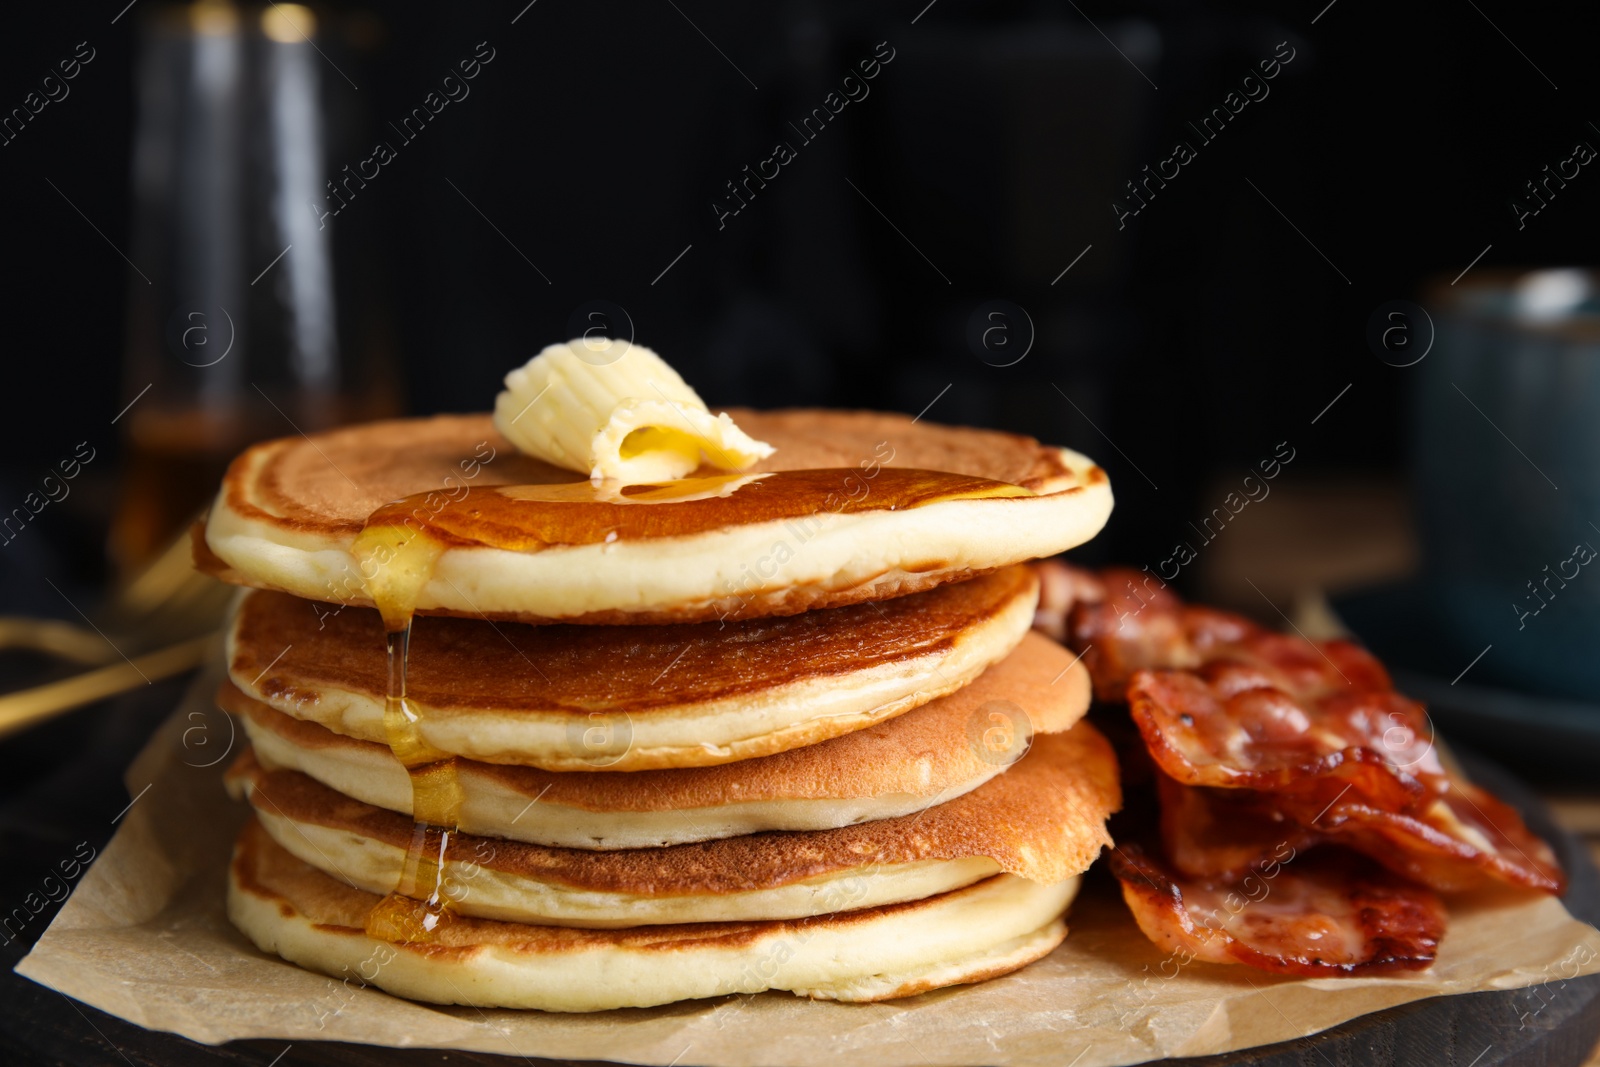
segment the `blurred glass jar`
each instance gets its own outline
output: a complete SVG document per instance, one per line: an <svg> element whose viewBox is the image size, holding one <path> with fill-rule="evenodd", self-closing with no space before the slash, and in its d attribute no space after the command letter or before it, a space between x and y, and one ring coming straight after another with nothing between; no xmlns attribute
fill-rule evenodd
<svg viewBox="0 0 1600 1067"><path fill-rule="evenodd" d="M1472 679L1512 686L1529 692L1600 700L1600 481L1600 274L1581 269L1522 272L1484 272L1465 285L1435 285L1427 301L1437 316L1435 347L1419 365L1420 382L1414 393L1413 475L1423 542L1424 568L1440 634L1463 663L1488 648Z"/></svg>
<svg viewBox="0 0 1600 1067"><path fill-rule="evenodd" d="M399 394L366 235L374 226L356 221L325 227L318 218L330 156L358 140L352 134L363 126L353 88L325 52L353 59L323 33L311 9L292 3L249 8L223 0L205 0L143 11L136 79L137 113L132 165L134 258L149 274L131 281L123 393L131 405L120 420L126 444L122 495L112 529L110 553L124 579L161 551L209 501L229 460L251 442L396 412Z"/></svg>

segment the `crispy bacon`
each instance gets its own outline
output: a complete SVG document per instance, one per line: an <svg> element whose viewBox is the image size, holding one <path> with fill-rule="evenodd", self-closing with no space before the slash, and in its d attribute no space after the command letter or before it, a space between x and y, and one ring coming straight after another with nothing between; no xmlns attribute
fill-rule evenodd
<svg viewBox="0 0 1600 1067"><path fill-rule="evenodd" d="M1258 664L1218 659L1191 670L1138 671L1126 689L1130 712L1154 760L1170 776L1184 784L1300 793L1327 803L1347 791L1389 810L1411 810L1427 802L1426 775L1443 773L1432 750L1432 732L1421 706L1388 690L1327 691L1311 681L1300 687L1301 696L1283 687L1293 683Z"/></svg>
<svg viewBox="0 0 1600 1067"><path fill-rule="evenodd" d="M1447 922L1442 903L1432 890L1407 882L1355 855L1328 848L1271 862L1234 883L1211 880L1177 880L1135 845L1125 845L1111 854L1111 868L1141 929L1152 941L1186 962L1239 963L1274 972L1309 977L1369 974L1426 968L1433 961Z"/></svg>
<svg viewBox="0 0 1600 1067"><path fill-rule="evenodd" d="M1155 770L1165 862L1128 843L1111 853L1111 867L1143 932L1182 961L1233 963L1299 976L1351 975L1427 968L1447 923L1436 893L1470 888L1492 880L1553 892L1564 890L1565 878L1550 848L1530 832L1513 810L1480 788L1454 780L1435 754L1431 724L1422 705L1394 692L1388 673L1372 655L1349 641L1313 641L1273 632L1237 615L1185 604L1152 574L1122 569L1093 573L1046 563L1037 624L1081 653L1101 703L1126 703Z"/></svg>
<svg viewBox="0 0 1600 1067"><path fill-rule="evenodd" d="M1065 563L1058 559L1046 559L1034 563L1033 568L1039 579L1040 589L1033 627L1061 643L1067 643L1068 620L1075 603L1099 601L1104 597L1104 584L1093 572Z"/></svg>
<svg viewBox="0 0 1600 1067"><path fill-rule="evenodd" d="M1066 614L1066 642L1084 655L1100 699L1113 702L1124 700L1124 689L1137 671L1144 669L1192 669L1211 662L1227 661L1260 684L1270 684L1306 699L1338 690L1385 690L1392 687L1387 672L1375 658L1349 641L1311 642L1269 630L1240 615L1185 603L1154 575L1123 568L1108 568L1099 577L1058 564L1060 573L1043 582L1040 613L1051 619Z"/></svg>
<svg viewBox="0 0 1600 1067"><path fill-rule="evenodd" d="M1185 604L1153 575L1111 568L1101 575L1098 590L1081 573L1069 583L1078 592L1070 610L1069 641L1083 653L1101 700L1126 700L1153 756L1167 773L1188 784L1304 792L1328 802L1350 788L1373 803L1391 810L1412 810L1428 803L1427 776L1443 773L1432 751L1432 730L1422 706L1395 693L1385 668L1363 648L1344 640L1313 642L1271 631L1237 615Z"/></svg>
<svg viewBox="0 0 1600 1067"><path fill-rule="evenodd" d="M1096 575L1079 571L1056 583L1068 643L1082 653L1102 702L1125 701L1154 764L1173 782L1161 784L1163 840L1172 863L1184 876L1216 879L1245 871L1273 836L1297 848L1325 838L1366 854L1396 872L1446 892L1493 880L1554 892L1564 889L1564 876L1549 847L1528 831L1514 811L1483 790L1454 779L1437 758L1430 721L1422 705L1395 692L1385 668L1369 653L1349 641L1317 641L1275 633L1237 615L1186 604L1148 572L1111 568ZM1291 843L1287 824L1295 824L1303 836Z"/></svg>
<svg viewBox="0 0 1600 1067"><path fill-rule="evenodd" d="M1242 789L1216 789L1183 785L1157 772L1161 839L1166 858L1182 877L1206 879L1237 879L1263 864L1301 852L1320 841L1320 836L1283 813L1270 795Z"/></svg>
<svg viewBox="0 0 1600 1067"><path fill-rule="evenodd" d="M1495 880L1558 894L1565 892L1566 878L1550 847L1528 829L1516 811L1486 791L1471 784L1447 781L1443 792L1432 798L1428 806L1418 813L1393 812L1346 796L1327 806L1319 815L1295 797L1282 798L1279 806L1296 819L1339 842L1368 855L1393 870L1440 891L1463 891Z"/></svg>
<svg viewBox="0 0 1600 1067"><path fill-rule="evenodd" d="M1147 667L1189 667L1200 662L1183 627L1183 603L1160 582L1150 583L1144 573L1114 568L1104 570L1096 585L1080 576L1075 584L1076 600L1065 607L1067 643L1082 655L1093 681L1097 699L1115 703L1123 700L1126 683L1136 670Z"/></svg>
<svg viewBox="0 0 1600 1067"><path fill-rule="evenodd" d="M1480 787L1453 782L1419 814L1394 813L1343 798L1323 806L1302 797L1246 790L1186 786L1157 774L1163 854L1181 876L1193 878L1235 878L1284 849L1302 851L1322 841L1332 841L1368 855L1393 870L1442 892L1469 890L1495 880L1558 894L1565 891L1565 876L1548 845L1529 830L1515 811Z"/></svg>

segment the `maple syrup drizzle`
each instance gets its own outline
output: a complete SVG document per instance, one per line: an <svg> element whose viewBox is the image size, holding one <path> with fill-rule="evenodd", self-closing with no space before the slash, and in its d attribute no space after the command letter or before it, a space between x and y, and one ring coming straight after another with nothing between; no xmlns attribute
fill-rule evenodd
<svg viewBox="0 0 1600 1067"><path fill-rule="evenodd" d="M425 534L441 544L486 546L516 551L535 551L543 547L688 535L755 523L882 510L901 510L955 500L1035 496L1031 490L1005 482L927 470L882 467L869 474L857 468L831 468L714 476L646 484L584 481L526 486L471 486L453 498L441 492L418 494L383 506L368 519L368 527L390 525Z"/></svg>
<svg viewBox="0 0 1600 1067"><path fill-rule="evenodd" d="M391 942L424 942L433 940L451 918L451 902L445 888L444 856L458 823L462 798L455 757L429 746L421 732L421 718L405 699L412 619L419 594L430 578L444 546L425 533L388 522L369 522L352 547L370 594L385 623L388 665L384 725L388 745L410 774L413 796L414 832L405 857L398 885L366 917L367 934Z"/></svg>
<svg viewBox="0 0 1600 1067"><path fill-rule="evenodd" d="M879 510L900 510L954 500L1035 496L1034 492L1013 484L960 475L907 468L877 468L871 475L855 467L723 475L646 484L583 481L542 485L471 487L455 498L441 492L422 493L387 504L372 513L352 546L369 594L383 619L387 636L388 675L384 725L389 747L411 775L415 826L398 885L367 915L366 933L391 942L431 942L452 920L452 903L445 886L444 858L459 821L462 796L455 757L426 743L420 716L405 699L412 619L421 593L431 578L440 555L451 545L471 545L532 552L549 545L607 543L618 540L687 535L752 523Z"/></svg>

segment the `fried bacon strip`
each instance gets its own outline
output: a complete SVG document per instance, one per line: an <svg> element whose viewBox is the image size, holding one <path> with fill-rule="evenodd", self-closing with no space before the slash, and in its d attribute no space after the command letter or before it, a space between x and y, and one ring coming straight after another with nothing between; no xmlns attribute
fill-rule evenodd
<svg viewBox="0 0 1600 1067"><path fill-rule="evenodd" d="M1155 762L1169 775L1184 784L1298 793L1329 802L1347 790L1386 810L1413 810L1426 804L1429 791L1424 781L1444 774L1432 749L1431 730L1422 706L1389 690L1317 691L1308 686L1296 694L1287 680L1261 665L1230 658L1210 661L1190 670L1137 671L1125 689L1130 711Z"/></svg>
<svg viewBox="0 0 1600 1067"><path fill-rule="evenodd" d="M1104 583L1093 572L1052 559L1035 562L1033 568L1040 581L1040 594L1036 609L1033 627L1060 643L1067 644L1068 617L1073 606L1080 601L1097 601L1105 598Z"/></svg>
<svg viewBox="0 0 1600 1067"><path fill-rule="evenodd" d="M1185 786L1158 772L1156 780L1160 812L1159 824L1163 853L1181 877L1200 879L1237 879L1275 858L1281 861L1284 853L1297 854L1320 842L1321 836L1283 813L1270 795L1242 789L1219 789Z"/></svg>
<svg viewBox="0 0 1600 1067"><path fill-rule="evenodd" d="M1453 782L1419 814L1387 811L1347 797L1326 804L1300 796L1186 786L1158 774L1161 840L1166 857L1180 875L1193 878L1236 878L1283 847L1303 851L1323 841L1334 842L1367 855L1392 870L1441 892L1463 891L1496 881L1559 894L1565 891L1566 878L1549 846L1531 832L1513 809L1479 787Z"/></svg>
<svg viewBox="0 0 1600 1067"><path fill-rule="evenodd" d="M1239 963L1279 973L1311 977L1422 969L1432 964L1447 921L1436 893L1497 881L1553 892L1564 890L1565 878L1549 847L1531 833L1513 810L1480 788L1453 779L1436 755L1424 706L1397 693L1380 662L1350 641L1310 641L1267 630L1239 616L1185 604L1151 574L1113 568L1096 575L1058 564L1044 564L1037 624L1077 650L1090 670L1097 700L1126 705L1156 769L1164 863L1129 843L1111 853L1111 868L1142 931L1183 962Z"/></svg>
<svg viewBox="0 0 1600 1067"><path fill-rule="evenodd" d="M1549 847L1528 830L1513 810L1483 790L1454 779L1438 760L1424 706L1395 692L1386 671L1373 656L1348 641L1310 641L1269 631L1237 615L1185 604L1151 574L1121 568L1091 574L1055 563L1064 573L1044 582L1039 617L1059 620L1067 642L1084 656L1100 701L1126 702L1154 763L1174 781L1161 786L1163 839L1173 864L1186 876L1219 877L1239 871L1272 833L1289 838L1273 819L1301 826L1306 842L1328 839L1368 854L1391 869L1440 890L1457 890L1493 880L1554 892L1564 889L1565 879Z"/></svg>
<svg viewBox="0 0 1600 1067"><path fill-rule="evenodd" d="M1140 928L1154 943L1186 962L1241 963L1264 970L1306 977L1361 975L1426 968L1433 961L1447 922L1443 906L1432 890L1407 882L1357 856L1329 849L1272 860L1235 883L1212 880L1176 880L1136 845L1125 845L1111 854L1111 866Z"/></svg>
<svg viewBox="0 0 1600 1067"><path fill-rule="evenodd" d="M1548 844L1531 832L1515 810L1486 791L1471 784L1449 781L1447 790L1433 799L1423 811L1413 814L1385 810L1363 802L1342 797L1319 813L1309 811L1299 798L1283 798L1279 808L1301 823L1314 826L1326 837L1370 856L1391 869L1439 891L1460 891L1497 881L1558 894L1565 893L1566 877Z"/></svg>
<svg viewBox="0 0 1600 1067"><path fill-rule="evenodd" d="M1369 855L1394 870L1444 892L1470 888L1492 880L1557 893L1564 891L1565 878L1549 846L1530 832L1515 811L1479 787L1455 780L1436 759L1421 706L1391 691L1335 694L1302 704L1276 688L1241 689L1226 697L1230 686L1212 681L1214 663L1193 671L1138 672L1128 687L1130 710L1155 763L1168 775L1187 786L1219 786L1265 796L1271 808L1309 830ZM1181 871L1224 871L1233 860L1220 855L1204 862L1186 853ZM1178 826L1180 800L1163 794L1163 825ZM1169 843L1183 839L1175 828L1165 835Z"/></svg>
<svg viewBox="0 0 1600 1067"><path fill-rule="evenodd" d="M1215 660L1234 660L1241 668L1256 667L1260 676L1299 696L1311 697L1343 688L1386 690L1392 685L1382 665L1357 645L1344 641L1311 643L1269 630L1239 615L1184 602L1153 575L1124 568L1107 568L1098 575L1048 560L1036 565L1041 577L1041 596L1035 624L1083 653L1100 700L1119 703L1133 674L1142 669L1190 669Z"/></svg>
<svg viewBox="0 0 1600 1067"><path fill-rule="evenodd" d="M1122 690L1137 669L1187 669L1218 658L1251 660L1290 681L1293 691L1305 695L1336 688L1389 689L1392 683L1382 665L1360 647L1345 641L1309 643L1265 628L1242 616L1203 606L1186 604L1154 575L1125 568L1108 568L1097 574L1056 561L1035 563L1042 584L1035 626L1084 652L1101 699L1112 702L1123 700Z"/></svg>

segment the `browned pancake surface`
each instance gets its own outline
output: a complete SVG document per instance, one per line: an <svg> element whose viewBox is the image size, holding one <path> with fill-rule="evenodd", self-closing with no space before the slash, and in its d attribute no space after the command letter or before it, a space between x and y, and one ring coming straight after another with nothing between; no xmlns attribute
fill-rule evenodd
<svg viewBox="0 0 1600 1067"><path fill-rule="evenodd" d="M851 675L882 665L944 653L958 640L1037 587L1029 567L1020 566L902 598L745 622L641 626L530 625L444 617L421 617L413 624L407 694L431 708L643 713L770 691L784 685ZM329 686L382 699L386 691L387 666L383 625L376 610L351 606L335 611L279 592L254 592L243 601L236 624L232 676L257 681L258 692L274 701L314 700Z"/></svg>
<svg viewBox="0 0 1600 1067"><path fill-rule="evenodd" d="M734 921L643 926L619 929L592 929L524 924L456 914L438 930L434 942L406 947L440 958L461 958L495 945L540 954L579 951L602 947L670 951L687 944L734 949L789 930L802 939L820 921L815 918L775 921ZM233 863L234 877L243 891L276 903L286 919L298 912L320 927L363 934L366 917L382 897L345 884L298 859L276 843L254 817L237 838ZM835 930L921 907L926 901L912 901L828 915L824 921ZM1015 967L999 967L993 973L1003 973ZM981 972L966 981L984 978Z"/></svg>
<svg viewBox="0 0 1600 1067"><path fill-rule="evenodd" d="M1013 653L958 691L884 722L816 744L771 755L714 766L628 772L555 772L529 767L458 761L463 774L486 777L544 804L598 811L662 811L707 808L742 802L866 797L899 794L933 796L990 772L995 755L983 748L983 731L995 725L983 712L992 701L1006 701L1024 710L1035 733L1058 733L1074 726L1088 707L1088 684L1083 669L1065 649L1040 635L1030 633ZM248 697L226 682L218 699L226 710L245 715L304 749L348 748L388 757L386 746L340 736L318 724L296 719Z"/></svg>
<svg viewBox="0 0 1600 1067"><path fill-rule="evenodd" d="M1037 492L1049 492L1058 480L1070 476L1057 451L1030 437L1000 431L941 425L894 413L797 409L762 412L734 407L727 412L749 434L774 445L778 451L752 468L755 472L830 467L860 467L885 442L894 452L881 465L950 472L1019 485Z"/></svg>
<svg viewBox="0 0 1600 1067"><path fill-rule="evenodd" d="M590 890L645 896L711 895L763 890L866 866L989 857L1003 870L1041 883L1055 883L1086 870L1109 840L1104 821L1121 805L1116 763L1107 741L1085 721L1068 732L1037 737L1030 752L1005 772L971 792L917 814L824 831L769 832L667 847L598 852L542 846L457 833L450 836L445 855L456 862L477 864L517 876ZM247 750L228 773L234 784L254 783L251 802L261 812L375 839L402 850L410 847L414 826L410 817L352 800L296 771L266 771Z"/></svg>
<svg viewBox="0 0 1600 1067"><path fill-rule="evenodd" d="M284 438L255 446L233 462L223 482L229 506L240 514L294 530L322 533L355 533L378 506L411 495L456 485L530 484L583 481L583 474L558 468L519 453L495 431L488 413L369 423L306 437ZM808 410L765 412L729 409L740 426L756 438L773 444L778 452L751 469L758 471L843 467L860 468L865 464L944 471L1012 483L1042 492L1070 474L1056 451L1028 437L995 431L943 426L885 413ZM494 455L473 479L463 479L461 463L490 453Z"/></svg>

